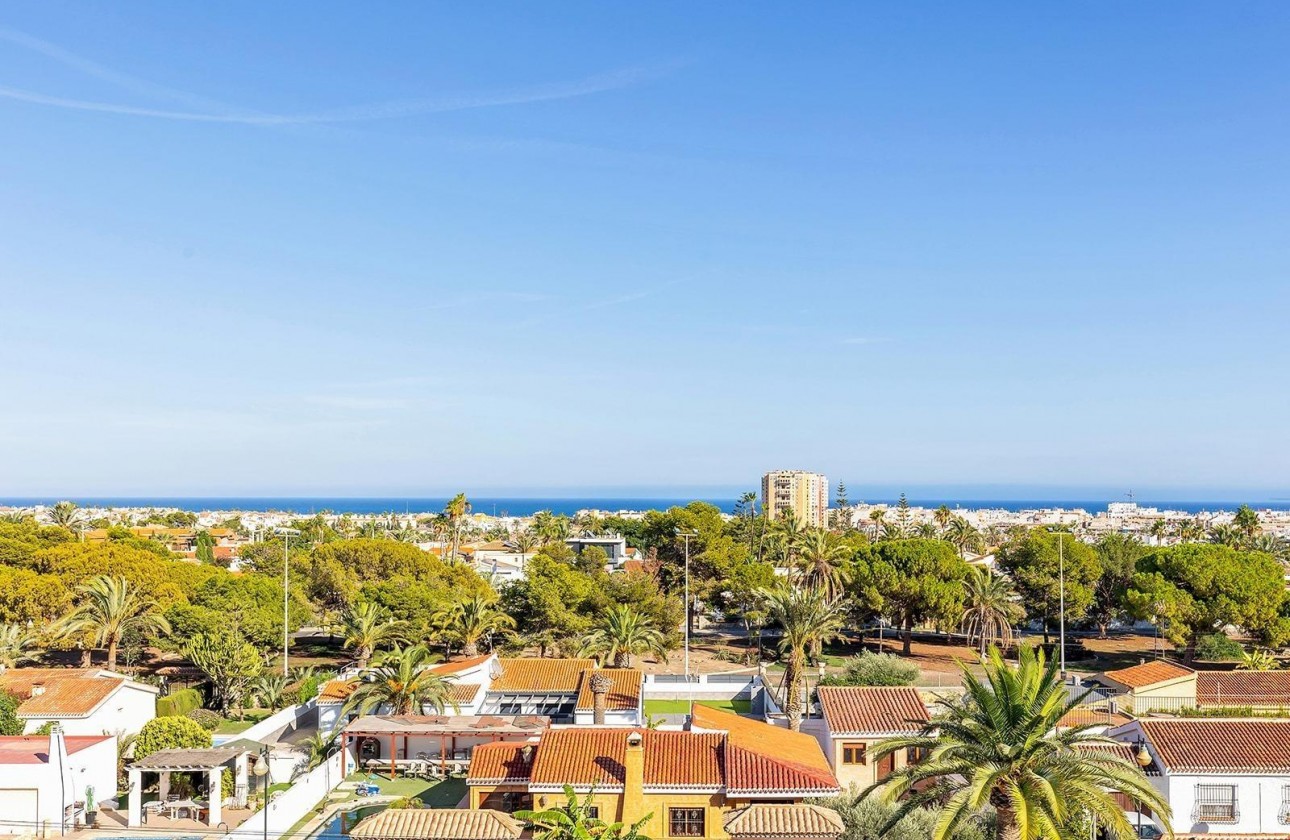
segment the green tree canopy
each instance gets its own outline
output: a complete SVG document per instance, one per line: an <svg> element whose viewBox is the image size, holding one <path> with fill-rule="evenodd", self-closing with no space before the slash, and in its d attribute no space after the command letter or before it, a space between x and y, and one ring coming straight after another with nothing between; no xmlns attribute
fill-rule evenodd
<svg viewBox="0 0 1290 840"><path fill-rule="evenodd" d="M1139 560L1128 599L1135 616L1156 621L1171 641L1187 648L1188 656L1194 655L1196 638L1229 623L1242 628L1269 644L1278 646L1290 638L1289 623L1282 615L1286 594L1283 567L1274 558L1261 552L1241 551L1219 544L1182 544L1152 551Z"/></svg>
<svg viewBox="0 0 1290 840"><path fill-rule="evenodd" d="M166 716L155 718L144 725L135 740L134 757L136 761L161 750L179 748L202 749L212 746L212 734L195 721L183 716Z"/></svg>
<svg viewBox="0 0 1290 840"><path fill-rule="evenodd" d="M905 654L910 654L913 628L922 622L933 622L946 627L957 625L963 611L964 597L963 582L971 569L948 542L934 539L900 539L880 541L869 548L868 571L851 584L853 590L871 587L882 593L882 613L895 625L901 628Z"/></svg>
<svg viewBox="0 0 1290 840"><path fill-rule="evenodd" d="M1012 578L1030 619L1041 621L1047 642L1051 623L1059 617L1062 587L1060 572L1064 570L1065 610L1068 621L1086 616L1093 603L1094 588L1101 574L1102 567L1093 548L1064 532L1050 532L1041 528L1035 528L1016 535L997 550L997 563Z"/></svg>

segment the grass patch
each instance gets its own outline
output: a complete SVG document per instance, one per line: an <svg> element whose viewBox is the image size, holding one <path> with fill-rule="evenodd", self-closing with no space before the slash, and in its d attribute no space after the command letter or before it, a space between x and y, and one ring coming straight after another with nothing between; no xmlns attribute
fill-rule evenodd
<svg viewBox="0 0 1290 840"><path fill-rule="evenodd" d="M404 777L397 777L392 780L379 774L355 773L348 776L347 781L366 781L377 785L382 795L401 797L415 797L421 799L425 806L431 808L454 808L467 794L465 778L453 778L437 781Z"/></svg>
<svg viewBox="0 0 1290 840"><path fill-rule="evenodd" d="M644 710L647 715L676 714L687 714L689 710L689 700L646 699L644 703ZM751 700L696 700L694 704L739 714L749 714L751 710Z"/></svg>
<svg viewBox="0 0 1290 840"><path fill-rule="evenodd" d="M223 720L214 731L215 734L240 734L273 714L273 710L261 709L249 709L244 711L242 720L231 718Z"/></svg>

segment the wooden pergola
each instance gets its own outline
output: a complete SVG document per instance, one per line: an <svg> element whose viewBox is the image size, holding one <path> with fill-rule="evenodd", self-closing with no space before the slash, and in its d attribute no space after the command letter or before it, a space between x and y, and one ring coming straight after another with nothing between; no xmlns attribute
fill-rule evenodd
<svg viewBox="0 0 1290 840"><path fill-rule="evenodd" d="M505 716L491 715L371 715L354 719L342 731L341 776L347 775L348 749L355 746L355 759L361 762L361 746L365 740L374 739L380 744L388 744L391 779L397 775L399 747L401 742L405 761L409 760L409 744L412 738L437 740L438 755L427 757L427 761L437 760L445 774L449 763L462 760L452 758L457 754L459 740L468 740L470 749L482 742L527 740L550 726L550 718L530 715Z"/></svg>

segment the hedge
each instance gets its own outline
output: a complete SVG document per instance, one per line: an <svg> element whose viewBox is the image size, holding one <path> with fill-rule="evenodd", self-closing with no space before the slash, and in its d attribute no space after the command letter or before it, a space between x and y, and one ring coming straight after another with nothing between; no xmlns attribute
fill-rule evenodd
<svg viewBox="0 0 1290 840"><path fill-rule="evenodd" d="M156 713L157 717L178 716L184 716L193 711L202 707L203 703L201 694L195 689L185 688L173 692L169 695L157 698L156 705Z"/></svg>

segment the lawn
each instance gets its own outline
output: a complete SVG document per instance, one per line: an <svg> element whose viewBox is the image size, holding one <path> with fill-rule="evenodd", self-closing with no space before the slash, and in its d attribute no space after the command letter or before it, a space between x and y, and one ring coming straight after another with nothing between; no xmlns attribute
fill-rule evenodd
<svg viewBox="0 0 1290 840"><path fill-rule="evenodd" d="M653 699L644 701L644 710L647 715L676 714L687 714L689 710L689 700L671 700ZM751 710L751 700L696 700L695 704L739 714L749 714Z"/></svg>
<svg viewBox="0 0 1290 840"><path fill-rule="evenodd" d="M398 777L392 780L378 774L356 773L348 776L347 781L367 781L377 785L382 795L402 797L418 797L428 808L455 808L460 801L465 798L467 790L464 778L453 778L437 781L404 777Z"/></svg>
<svg viewBox="0 0 1290 840"><path fill-rule="evenodd" d="M242 733L274 713L272 710L262 709L247 709L243 714L243 719L230 718L223 720L215 730L215 734L225 735Z"/></svg>

